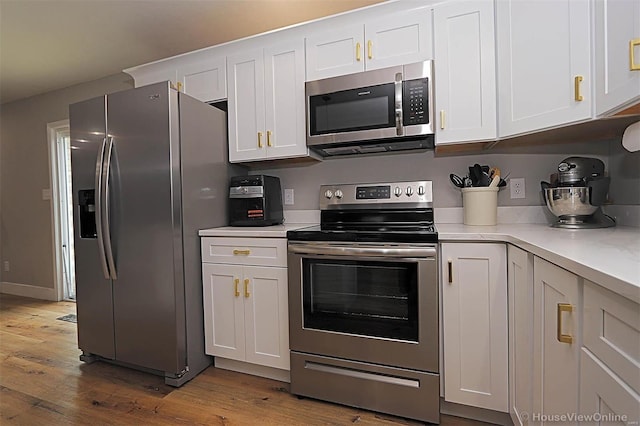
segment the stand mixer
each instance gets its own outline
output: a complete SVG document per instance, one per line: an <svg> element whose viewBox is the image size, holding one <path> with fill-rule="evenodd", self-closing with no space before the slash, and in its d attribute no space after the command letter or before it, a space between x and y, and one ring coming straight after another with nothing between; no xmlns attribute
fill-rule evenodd
<svg viewBox="0 0 640 426"><path fill-rule="evenodd" d="M615 226L615 220L602 212L601 207L606 201L609 188L610 178L605 176L604 164L600 159L583 157L568 157L558 164L557 173L552 174L551 183L541 182L542 191L547 207L557 217L557 221L551 226L555 227L575 229L600 228Z"/></svg>

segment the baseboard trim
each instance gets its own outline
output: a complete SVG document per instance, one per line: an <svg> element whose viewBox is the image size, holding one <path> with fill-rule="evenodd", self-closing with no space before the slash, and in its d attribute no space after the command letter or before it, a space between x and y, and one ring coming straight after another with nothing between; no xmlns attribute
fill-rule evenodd
<svg viewBox="0 0 640 426"><path fill-rule="evenodd" d="M23 284L7 282L0 282L0 293L32 298L37 299L54 301L58 301L55 290L56 289Z"/></svg>
<svg viewBox="0 0 640 426"><path fill-rule="evenodd" d="M285 370L243 362L219 357L214 357L214 366L218 368L267 378L283 382L290 383L290 374L289 370Z"/></svg>
<svg viewBox="0 0 640 426"><path fill-rule="evenodd" d="M440 413L453 416L466 418L504 426L512 426L513 422L510 417L509 413L500 412L487 409L448 402L441 398L440 401Z"/></svg>

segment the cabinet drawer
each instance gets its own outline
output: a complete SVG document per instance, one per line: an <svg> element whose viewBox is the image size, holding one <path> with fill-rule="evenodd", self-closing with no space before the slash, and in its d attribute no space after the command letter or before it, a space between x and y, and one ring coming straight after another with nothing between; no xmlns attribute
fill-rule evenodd
<svg viewBox="0 0 640 426"><path fill-rule="evenodd" d="M611 425L615 424L626 425L637 424L637 420L640 419L640 397L619 377L610 370L588 350L583 348L581 353L580 413L585 416L594 416L592 421L581 422L581 424L602 424Z"/></svg>
<svg viewBox="0 0 640 426"><path fill-rule="evenodd" d="M591 282L585 281L584 292L583 331L583 345L587 348L609 368L637 392L640 393L640 333L640 306L632 301L603 288Z"/></svg>
<svg viewBox="0 0 640 426"><path fill-rule="evenodd" d="M279 266L286 267L287 263L287 240L283 238L237 238L215 237L204 237L201 242L202 254L202 262L207 263L219 263L243 265L268 266Z"/></svg>

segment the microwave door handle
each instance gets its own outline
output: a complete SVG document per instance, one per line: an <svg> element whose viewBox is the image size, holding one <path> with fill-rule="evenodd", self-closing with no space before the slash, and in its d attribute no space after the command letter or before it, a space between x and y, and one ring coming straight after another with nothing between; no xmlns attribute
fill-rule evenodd
<svg viewBox="0 0 640 426"><path fill-rule="evenodd" d="M403 136L403 126L402 97L402 73L396 73L395 78L395 110L396 132L397 136Z"/></svg>

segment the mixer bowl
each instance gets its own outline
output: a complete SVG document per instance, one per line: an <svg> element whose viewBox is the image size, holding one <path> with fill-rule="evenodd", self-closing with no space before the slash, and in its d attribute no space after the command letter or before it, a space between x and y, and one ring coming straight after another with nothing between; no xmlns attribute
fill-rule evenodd
<svg viewBox="0 0 640 426"><path fill-rule="evenodd" d="M596 212L599 206L594 206L590 204L590 187L558 187L556 188L548 188L544 189L545 199L548 208L554 215L560 218L566 217L589 216Z"/></svg>

